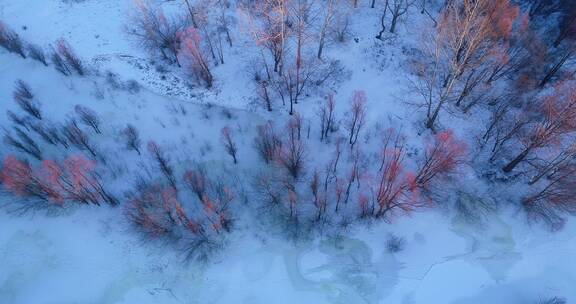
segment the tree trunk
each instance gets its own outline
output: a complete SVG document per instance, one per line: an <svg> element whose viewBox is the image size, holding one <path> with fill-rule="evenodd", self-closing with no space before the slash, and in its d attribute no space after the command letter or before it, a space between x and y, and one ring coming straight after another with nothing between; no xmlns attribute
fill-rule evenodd
<svg viewBox="0 0 576 304"><path fill-rule="evenodd" d="M320 59L322 59L322 52L323 50L325 37L325 33L323 32L322 32L320 37L318 50L317 54L317 58Z"/></svg>
<svg viewBox="0 0 576 304"><path fill-rule="evenodd" d="M434 132L434 128L435 122L436 121L439 114L440 108L441 108L441 104L439 104L435 109L433 115L430 117L428 119L426 123L426 127Z"/></svg>
<svg viewBox="0 0 576 304"><path fill-rule="evenodd" d="M575 51L571 50L561 58L559 62L554 65L542 80L539 85L540 88L547 84L552 78L560 69L564 64L571 56L574 52Z"/></svg>
<svg viewBox="0 0 576 304"><path fill-rule="evenodd" d="M386 29L385 20L386 15L388 6L388 0L386 0L383 13L382 13L380 21L381 21L381 29L379 33L376 37L376 38L381 40L382 38L382 36Z"/></svg>
<svg viewBox="0 0 576 304"><path fill-rule="evenodd" d="M530 146L523 151L515 158L502 169L504 171L502 172L508 173L512 171L517 165L523 161L532 149L532 147Z"/></svg>
<svg viewBox="0 0 576 304"><path fill-rule="evenodd" d="M396 26L397 22L398 15L394 14L392 20L390 29L390 33L394 33L395 31Z"/></svg>
<svg viewBox="0 0 576 304"><path fill-rule="evenodd" d="M187 6L190 16L192 23L194 28L198 28L198 26L195 17L194 12L194 8L190 5L189 0L184 0Z"/></svg>

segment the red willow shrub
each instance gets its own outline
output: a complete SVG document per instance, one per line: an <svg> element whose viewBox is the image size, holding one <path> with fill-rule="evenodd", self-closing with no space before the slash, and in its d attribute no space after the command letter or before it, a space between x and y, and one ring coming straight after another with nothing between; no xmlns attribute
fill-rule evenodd
<svg viewBox="0 0 576 304"><path fill-rule="evenodd" d="M157 144L151 142L148 149L158 163L162 163L161 167L169 168L169 174L161 169L164 177L169 176L167 180L163 178L156 182L144 183L138 186L135 192L129 195L129 201L125 208L125 212L128 219L147 240L157 240L168 241L186 253L188 259L206 259L212 251L220 247L226 234L231 231L232 223L230 204L235 198L233 191L220 180L212 179L202 167L198 166L183 173L182 178L178 178L169 159Z"/></svg>
<svg viewBox="0 0 576 304"><path fill-rule="evenodd" d="M35 200L53 205L62 206L67 202L75 202L98 205L105 203L112 205L118 205L118 200L105 189L99 177L95 172L96 161L85 159L83 156L76 155L69 157L62 162L51 160L44 160L39 168L34 168L27 162L20 160L14 156L7 156L4 160L0 176L5 188L10 192L20 197Z"/></svg>

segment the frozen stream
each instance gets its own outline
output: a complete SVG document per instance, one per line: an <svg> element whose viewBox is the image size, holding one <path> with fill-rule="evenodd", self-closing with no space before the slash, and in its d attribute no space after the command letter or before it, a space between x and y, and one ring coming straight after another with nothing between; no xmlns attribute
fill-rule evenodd
<svg viewBox="0 0 576 304"><path fill-rule="evenodd" d="M0 303L252 303L416 303L427 303L434 297L436 303L504 303L529 303L533 299L553 294L574 298L574 236L565 231L545 240L514 229L498 216L481 229L454 219L447 219L438 215L422 214L391 225L383 225L353 233L351 237L319 241L297 246L278 240L263 240L247 232L232 241L227 252L205 267L181 264L179 257L158 246L137 242L130 232L122 231L122 223L114 223L114 213L104 212L95 217L82 210L72 215L53 218L42 216L20 218L0 212ZM406 250L395 254L388 253L384 248L385 235L390 228L401 233L407 240Z"/></svg>

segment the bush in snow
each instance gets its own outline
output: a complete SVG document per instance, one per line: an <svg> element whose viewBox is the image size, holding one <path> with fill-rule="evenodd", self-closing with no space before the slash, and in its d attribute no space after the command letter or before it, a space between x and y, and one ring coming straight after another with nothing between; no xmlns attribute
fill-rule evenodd
<svg viewBox="0 0 576 304"><path fill-rule="evenodd" d="M43 49L39 46L33 44L29 44L27 48L29 57L42 63L43 65L48 66L48 65L45 53Z"/></svg>
<svg viewBox="0 0 576 304"><path fill-rule="evenodd" d="M113 88L127 91L132 94L137 94L140 90L140 84L135 80L129 80L125 82L122 82L118 75L110 71L107 71L105 75L106 75L106 80L109 85Z"/></svg>
<svg viewBox="0 0 576 304"><path fill-rule="evenodd" d="M84 66L82 62L72 49L66 40L60 38L56 43L56 50L61 59L64 59L66 64L72 69L74 70L81 76L85 75L86 71Z"/></svg>
<svg viewBox="0 0 576 304"><path fill-rule="evenodd" d="M125 82L125 87L128 92L132 94L136 94L136 93L140 92L141 87L139 83L135 80L132 79Z"/></svg>
<svg viewBox="0 0 576 304"><path fill-rule="evenodd" d="M396 253L401 251L404 250L405 246L405 239L396 235L392 234L389 234L386 241L386 249L391 253Z"/></svg>
<svg viewBox="0 0 576 304"><path fill-rule="evenodd" d="M64 58L56 51L52 51L51 57L51 61L54 65L57 71L66 76L68 76L72 74L72 72L68 66Z"/></svg>
<svg viewBox="0 0 576 304"><path fill-rule="evenodd" d="M283 142L275 132L272 122L268 122L268 123L264 125L258 126L258 135L254 141L254 145L258 153L264 162L271 163L276 160Z"/></svg>
<svg viewBox="0 0 576 304"><path fill-rule="evenodd" d="M122 134L124 138L126 147L128 150L132 150L136 151L140 156L141 152L141 139L140 139L138 130L133 126L129 124L128 124L124 130L123 130Z"/></svg>
<svg viewBox="0 0 576 304"><path fill-rule="evenodd" d="M541 300L537 303L540 304L564 304L568 303L566 299L559 297L552 297L552 298Z"/></svg>
<svg viewBox="0 0 576 304"><path fill-rule="evenodd" d="M85 1L87 0L62 0L62 2L67 3L80 3Z"/></svg>
<svg viewBox="0 0 576 304"><path fill-rule="evenodd" d="M137 229L148 240L161 240L173 244L179 249L185 252L187 259L207 259L214 250L221 247L226 233L231 232L232 222L229 206L235 197L230 188L220 181L209 177L201 167L185 171L181 182L187 186L178 191L169 185L162 183L141 183L130 197L130 201L126 208L127 217Z"/></svg>
<svg viewBox="0 0 576 304"><path fill-rule="evenodd" d="M4 48L11 53L15 53L19 55L23 58L26 58L26 55L24 51L23 43L19 36L14 31L9 28L5 24L0 21L0 47Z"/></svg>

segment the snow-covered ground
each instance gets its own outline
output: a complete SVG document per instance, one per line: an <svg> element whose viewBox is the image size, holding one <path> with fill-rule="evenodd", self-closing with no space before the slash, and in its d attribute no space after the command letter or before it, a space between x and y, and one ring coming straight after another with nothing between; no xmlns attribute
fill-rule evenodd
<svg viewBox="0 0 576 304"><path fill-rule="evenodd" d="M576 302L576 221L570 219L563 230L552 234L543 227L527 225L523 215L503 202L479 223L469 223L447 208L430 208L386 222L360 223L342 235L317 237L312 240L290 241L267 229L248 208L238 215L234 230L227 239L225 247L206 263L185 262L181 253L161 244L142 240L130 229L121 207L78 206L57 214L13 212L14 197L0 196L0 211L0 303L21 304L66 303L343 303L395 303L414 304L437 303L489 303L528 304L557 295ZM235 176L239 190L249 187L251 174L259 169L258 155L251 150L256 127L269 120L284 122L288 116L280 109L270 114L253 106L254 90L247 67L254 52L253 43L240 27L234 31L235 47L226 50L226 63L214 69L216 84L212 90L190 89L177 72L158 73L150 62L149 55L139 49L126 33L125 25L133 3L127 0L88 0L81 2L53 0L0 0L0 20L12 27L26 40L46 46L64 37L95 72L87 77L64 77L53 69L0 50L0 126L9 125L4 112L18 108L11 100L15 80L22 79L31 86L49 120L61 122L72 116L76 104L90 106L102 117L103 129L98 144L107 164L117 172L105 182L125 191L136 181L132 173L149 174L148 159L122 149L118 135L128 122L137 127L144 141L154 140L165 148L174 162L186 164L198 161L224 177ZM349 74L333 87L342 110L355 89L366 90L369 107L368 120L370 125L400 123L412 143L421 142L421 129L414 123L417 119L406 73L406 57L419 33L419 21L402 23L398 37L384 42L375 40L380 12L363 4L352 19L349 42L328 46L325 57L339 59ZM230 126L237 135L240 162L235 168L219 143L220 131L223 126ZM104 75L108 71L115 73L121 81L134 79L143 86L137 93L112 88ZM298 109L309 123L316 124L316 105L322 98L314 96L302 101ZM387 251L386 240L390 233L405 238L405 249L395 253ZM472 142L474 134L468 133L475 122L462 119L445 123L462 124L456 131ZM329 148L320 143L310 144L319 159L326 160ZM166 9L183 9L176 1L162 1ZM498 199L497 194L484 189L486 199ZM0 147L0 157L12 152L8 147ZM43 150L47 156L57 156L58 151ZM467 172L465 178L477 182Z"/></svg>

